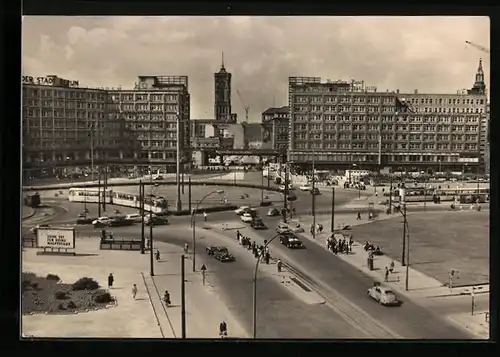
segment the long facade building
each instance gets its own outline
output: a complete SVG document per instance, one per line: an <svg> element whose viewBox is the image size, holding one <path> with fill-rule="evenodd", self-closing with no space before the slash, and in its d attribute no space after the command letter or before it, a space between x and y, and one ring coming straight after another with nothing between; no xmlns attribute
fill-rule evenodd
<svg viewBox="0 0 500 357"><path fill-rule="evenodd" d="M474 167L483 166L483 158L486 141L486 95L484 89L484 76L480 65L473 89L465 93L453 94L404 94L396 92L377 92L375 87L365 87L363 82L322 81L317 77L289 77L289 101L288 160L298 164L310 165L313 159L319 165L349 167L355 164L363 167L405 167L412 170L432 169L436 170L461 171L465 166Z"/></svg>
<svg viewBox="0 0 500 357"><path fill-rule="evenodd" d="M95 158L101 158L105 156L122 158L133 157L136 145L132 134L125 125L125 121L109 112L108 99L108 91L100 89L79 87L78 82L65 80L56 76L36 77L24 76L22 90L23 163L36 166L42 163L50 164L63 161L90 160L92 150Z"/></svg>
<svg viewBox="0 0 500 357"><path fill-rule="evenodd" d="M188 82L187 76L141 76L133 89L86 88L80 87L78 81L69 81L55 76L37 77L23 76L22 100L23 112L23 165L37 167L43 163L55 166L62 161L79 163L88 160L90 165L92 151L94 158L139 159L152 163L160 161L162 165L175 164L177 145L177 128L179 124L179 137L182 158L188 156L188 148L190 144L190 121Z"/></svg>

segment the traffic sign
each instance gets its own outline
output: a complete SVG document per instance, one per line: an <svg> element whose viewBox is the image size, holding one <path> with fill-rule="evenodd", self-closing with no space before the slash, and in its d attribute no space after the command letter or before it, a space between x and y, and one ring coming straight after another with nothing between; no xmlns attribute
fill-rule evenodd
<svg viewBox="0 0 500 357"><path fill-rule="evenodd" d="M201 271L206 271L207 269L204 263L201 268Z"/></svg>

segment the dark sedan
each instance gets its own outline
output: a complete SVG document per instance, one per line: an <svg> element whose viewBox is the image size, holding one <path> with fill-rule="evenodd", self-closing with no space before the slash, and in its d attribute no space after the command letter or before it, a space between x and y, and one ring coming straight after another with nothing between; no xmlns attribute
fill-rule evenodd
<svg viewBox="0 0 500 357"><path fill-rule="evenodd" d="M251 227L254 229L267 229L267 227L261 219L257 218L258 219L254 219L251 223Z"/></svg>
<svg viewBox="0 0 500 357"><path fill-rule="evenodd" d="M149 219L149 217L145 223L145 224L149 226L150 225L156 226L161 225L166 225L168 224L168 220L166 217L162 216L153 216L152 219Z"/></svg>
<svg viewBox="0 0 500 357"><path fill-rule="evenodd" d="M285 233L280 235L280 243L291 249L300 249L304 248L304 246L302 242L292 233Z"/></svg>
<svg viewBox="0 0 500 357"><path fill-rule="evenodd" d="M222 262L231 262L236 260L234 256L227 251L223 252L218 252L214 254L214 258Z"/></svg>

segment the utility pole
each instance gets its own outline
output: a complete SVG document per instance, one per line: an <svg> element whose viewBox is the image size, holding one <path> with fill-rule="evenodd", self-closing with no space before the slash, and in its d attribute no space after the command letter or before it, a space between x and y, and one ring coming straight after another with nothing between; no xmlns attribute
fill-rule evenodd
<svg viewBox="0 0 500 357"><path fill-rule="evenodd" d="M315 188L315 156L314 158L315 154L313 151L312 168L312 192L311 190L312 198L312 216L313 220L312 227L312 234L314 240L316 237L316 225L315 204L316 199Z"/></svg>
<svg viewBox="0 0 500 357"><path fill-rule="evenodd" d="M288 174L287 167L285 164L285 171L284 190L283 215L283 219L284 223L287 223L287 212L288 204L287 206L288 194Z"/></svg>
<svg viewBox="0 0 500 357"><path fill-rule="evenodd" d="M335 227L334 223L335 219L335 187L332 187L332 197L331 214L331 231L333 234L334 230L334 226Z"/></svg>
<svg viewBox="0 0 500 357"><path fill-rule="evenodd" d="M98 169L98 217L101 217L101 172L99 168Z"/></svg>
<svg viewBox="0 0 500 357"><path fill-rule="evenodd" d="M185 294L186 296L185 287L185 257L183 253L181 256L181 338L184 339L186 338L186 305Z"/></svg>
<svg viewBox="0 0 500 357"><path fill-rule="evenodd" d="M400 194L400 202L402 203L404 223L403 221L403 229L402 252L402 256L401 263L402 261L402 266L406 266L406 227L407 229L406 222L406 204L404 200L405 199L405 195L404 191L403 192L403 194ZM405 190L403 185L401 189Z"/></svg>
<svg viewBox="0 0 500 357"><path fill-rule="evenodd" d="M264 177L263 173L264 173L263 169L261 169L261 206L263 205L264 199Z"/></svg>
<svg viewBox="0 0 500 357"><path fill-rule="evenodd" d="M177 137L176 158L176 175L177 195L176 210L179 211L183 210L182 209L181 196L181 182L180 177L181 163L180 165L181 159L181 126L180 113L178 110L177 114L176 133Z"/></svg>
<svg viewBox="0 0 500 357"><path fill-rule="evenodd" d="M150 274L153 278L154 274L154 264L153 245L153 223L152 208L152 204L150 204L149 224L149 228L150 240L149 238L150 246ZM150 189L153 190L153 188Z"/></svg>
<svg viewBox="0 0 500 357"><path fill-rule="evenodd" d="M188 179L188 208L190 213L191 211L191 193L192 195L191 186L192 188L191 183L191 175Z"/></svg>
<svg viewBox="0 0 500 357"><path fill-rule="evenodd" d="M145 225L144 218L145 220L144 203L144 185L141 180L139 183L140 193L140 203L141 223L141 254L145 254Z"/></svg>
<svg viewBox="0 0 500 357"><path fill-rule="evenodd" d="M90 150L91 168L91 174L92 184L94 181L94 139L94 129L93 122L90 127Z"/></svg>

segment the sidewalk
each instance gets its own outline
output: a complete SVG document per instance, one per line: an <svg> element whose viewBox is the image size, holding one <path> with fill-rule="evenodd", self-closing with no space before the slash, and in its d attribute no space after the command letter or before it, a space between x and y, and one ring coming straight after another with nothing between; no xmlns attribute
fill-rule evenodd
<svg viewBox="0 0 500 357"><path fill-rule="evenodd" d="M470 295L471 287L462 287L450 289L437 280L420 272L412 267L408 267L409 283L408 292L405 288L406 272L406 267L402 266L400 262L384 255L380 256L374 256L374 270L370 271L367 266L368 253L363 248L363 242L358 242L354 241L351 254L338 254L337 257L341 259L367 274L377 281L384 282L385 267L389 267L392 261L394 261L394 272L390 274L388 283L384 283L398 293L408 298L416 301L429 298L463 295ZM312 222L312 217L303 218L299 221L306 231L306 232L299 235L321 246L326 249L326 239L332 234L330 233L331 215L316 217L316 223L322 224L325 231L320 234L316 234L315 240L309 232L309 228ZM355 214L335 214L336 230L347 225L352 226L371 223L367 219L365 214L362 220L357 220ZM489 293L489 284L474 287L477 293ZM398 216L394 215L381 214L379 218L373 220L372 222L393 218ZM461 317L460 322L464 328L466 323L473 317L469 315L469 319L465 316ZM349 234L348 230L345 234Z"/></svg>
<svg viewBox="0 0 500 357"><path fill-rule="evenodd" d="M473 316L469 313L455 314L448 317L450 321L458 325L463 327L468 330L475 335L483 339L489 339L490 335L489 328L490 330L489 316L489 312L476 312Z"/></svg>
<svg viewBox="0 0 500 357"><path fill-rule="evenodd" d="M116 282L110 292L116 299L116 305L107 309L74 314L50 315L46 314L22 316L22 331L24 335L32 335L39 337L148 338L180 338L180 276L178 272L180 268L180 248L162 243L156 243L165 261L155 262L155 271L154 284L149 275L149 254L142 255L138 252L116 251L99 251L99 239L86 238L76 240L76 256L45 256L36 254L37 249L27 249L23 250L22 271L35 273L40 276L45 276L50 273L57 274L65 283L72 283L83 276L92 277L105 287L109 273L113 273ZM187 275L186 292L187 338L204 337L218 337L218 325L223 318L227 321L231 333L238 337L246 337L245 333L226 311L224 305L214 292L210 292L208 288L201 285L201 277ZM170 291L172 303L177 307L164 309L160 299L166 287ZM133 300L131 291L133 284L137 284L138 290L137 298ZM207 332L207 326L212 326L211 330Z"/></svg>

